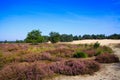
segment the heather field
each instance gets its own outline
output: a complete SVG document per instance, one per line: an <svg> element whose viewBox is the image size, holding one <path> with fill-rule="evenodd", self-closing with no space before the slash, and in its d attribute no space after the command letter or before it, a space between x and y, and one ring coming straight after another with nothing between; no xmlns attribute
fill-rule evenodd
<svg viewBox="0 0 120 80"><path fill-rule="evenodd" d="M115 49L119 49L119 45L114 46L115 48L113 49L109 47L104 45L100 45L100 43L96 42L97 43L87 44L68 44L54 43L56 44L48 43L43 43L35 45L34 45L27 43L4 43L0 44L0 80L69 80L67 79L72 80L99 80L99 78L93 79L94 78L88 79L84 78L86 75L90 77L94 76L97 73L101 73L101 69L102 70L106 68L106 65L114 64L118 64L119 62L119 55L115 54ZM119 75L116 79L119 77L120 77Z"/></svg>
<svg viewBox="0 0 120 80"><path fill-rule="evenodd" d="M0 0L0 80L120 80L120 0Z"/></svg>

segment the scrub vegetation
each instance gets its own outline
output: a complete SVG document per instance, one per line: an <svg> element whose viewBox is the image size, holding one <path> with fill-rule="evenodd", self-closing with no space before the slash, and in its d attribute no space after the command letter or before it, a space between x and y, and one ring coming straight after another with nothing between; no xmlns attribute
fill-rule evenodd
<svg viewBox="0 0 120 80"><path fill-rule="evenodd" d="M94 74L94 72L96 72L100 70L100 64L103 63L108 63L119 62L119 60L117 56L113 54L113 53L112 49L106 46L99 46L101 45L97 42L94 44L87 45L85 44L77 44L79 45L71 44L63 44L57 43L53 44L49 43L40 43L36 45L32 45L29 43L4 43L0 44L0 79L3 80L36 80L51 79L55 76L63 75L76 76L74 75Z"/></svg>

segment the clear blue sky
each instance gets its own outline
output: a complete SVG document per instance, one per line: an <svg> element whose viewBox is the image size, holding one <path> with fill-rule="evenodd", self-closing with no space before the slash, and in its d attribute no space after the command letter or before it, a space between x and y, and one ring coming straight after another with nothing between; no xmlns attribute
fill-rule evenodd
<svg viewBox="0 0 120 80"><path fill-rule="evenodd" d="M15 39L21 40L25 38L28 32L29 32L34 29L38 29L43 32L41 33L44 35L49 35L49 32L53 31L58 32L61 34L63 33L76 35L91 34L102 34L109 35L115 33L120 33L120 0L0 0L0 40L17 40Z"/></svg>

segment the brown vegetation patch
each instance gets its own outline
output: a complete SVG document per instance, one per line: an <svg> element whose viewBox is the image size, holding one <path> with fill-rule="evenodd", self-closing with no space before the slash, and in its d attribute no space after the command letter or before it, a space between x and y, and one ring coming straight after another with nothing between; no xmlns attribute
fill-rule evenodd
<svg viewBox="0 0 120 80"><path fill-rule="evenodd" d="M95 61L102 63L112 63L119 62L119 58L114 54L113 54L106 53L102 54L98 56L97 55Z"/></svg>
<svg viewBox="0 0 120 80"><path fill-rule="evenodd" d="M52 69L55 73L67 75L72 75L87 74L92 74L100 69L100 65L96 62L92 60L86 61L88 60L67 60L69 61L64 61L56 62L51 65L51 71Z"/></svg>
<svg viewBox="0 0 120 80"><path fill-rule="evenodd" d="M75 51L71 49L62 48L58 48L54 50L52 50L46 51L52 55L56 56L57 57L72 57L72 55L73 55Z"/></svg>
<svg viewBox="0 0 120 80"><path fill-rule="evenodd" d="M51 77L49 76L53 75L53 71L50 70L49 66L45 65L47 64L35 62L33 63L14 63L3 68L0 72L0 79L3 80L41 80L46 77Z"/></svg>
<svg viewBox="0 0 120 80"><path fill-rule="evenodd" d="M96 50L94 49L89 49L82 51L84 52L89 56L87 57L91 57L95 56L96 52Z"/></svg>

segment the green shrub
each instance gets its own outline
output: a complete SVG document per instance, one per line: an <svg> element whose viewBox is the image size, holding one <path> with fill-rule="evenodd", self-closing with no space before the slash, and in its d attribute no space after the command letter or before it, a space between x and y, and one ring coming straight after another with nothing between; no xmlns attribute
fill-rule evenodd
<svg viewBox="0 0 120 80"><path fill-rule="evenodd" d="M102 47L104 52L109 53L113 53L112 49L111 48L107 46L104 46Z"/></svg>
<svg viewBox="0 0 120 80"><path fill-rule="evenodd" d="M95 49L99 47L100 45L100 43L96 42L93 46Z"/></svg>
<svg viewBox="0 0 120 80"><path fill-rule="evenodd" d="M102 54L102 51L97 51L99 52L96 52L95 56L99 56L98 55Z"/></svg>
<svg viewBox="0 0 120 80"><path fill-rule="evenodd" d="M87 45L89 44L85 44L85 47L89 46Z"/></svg>
<svg viewBox="0 0 120 80"><path fill-rule="evenodd" d="M95 56L105 53L113 53L112 49L110 47L104 46L100 46L100 47L96 49L96 55Z"/></svg>
<svg viewBox="0 0 120 80"><path fill-rule="evenodd" d="M73 56L73 57L78 58L87 58L88 56L86 53L82 52L76 52Z"/></svg>

